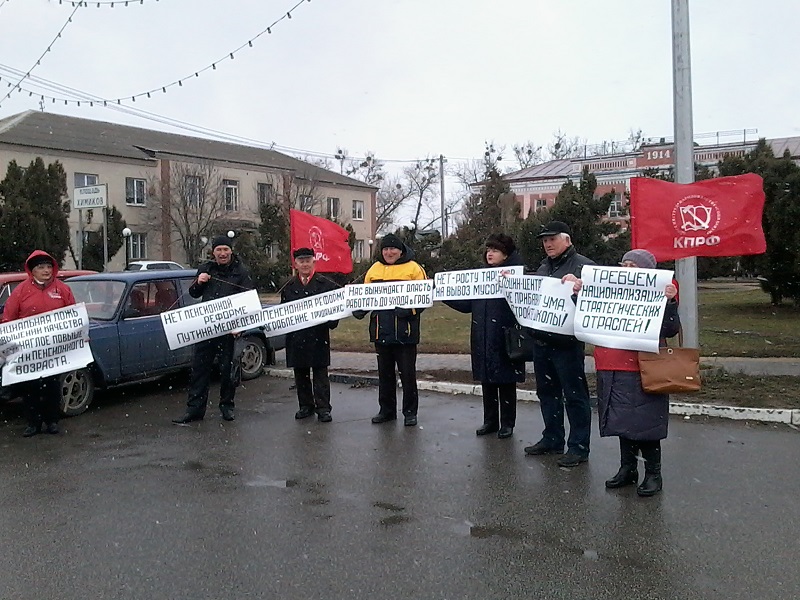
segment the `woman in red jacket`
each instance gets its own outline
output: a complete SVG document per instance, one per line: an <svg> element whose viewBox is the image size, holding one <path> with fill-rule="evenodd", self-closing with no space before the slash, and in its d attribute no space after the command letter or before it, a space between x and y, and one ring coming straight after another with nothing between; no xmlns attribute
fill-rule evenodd
<svg viewBox="0 0 800 600"><path fill-rule="evenodd" d="M76 304L69 286L57 279L58 269L57 261L44 251L36 250L26 259L25 270L30 277L14 289L5 305L2 319L5 323ZM58 423L60 415L61 391L59 374L22 383L28 426L23 433L23 437L30 437L41 432L43 422L47 433L55 434L59 432Z"/></svg>
<svg viewBox="0 0 800 600"><path fill-rule="evenodd" d="M606 488L617 488L636 484L638 480L638 456L640 452L644 463L645 477L637 489L638 496L653 496L662 490L661 465L661 440L667 437L669 413L669 395L646 393L642 388L637 352L596 346L594 352L598 398L598 418L601 437L618 436L620 447L620 468L616 475L605 482ZM667 301L660 331L661 345L665 345L665 340L678 334L680 327L678 312L677 287L674 282L665 287L664 291ZM656 260L651 252L640 249L628 251L622 258L621 267L656 269ZM563 280L574 282L574 291L579 291L582 286L582 281L568 274Z"/></svg>

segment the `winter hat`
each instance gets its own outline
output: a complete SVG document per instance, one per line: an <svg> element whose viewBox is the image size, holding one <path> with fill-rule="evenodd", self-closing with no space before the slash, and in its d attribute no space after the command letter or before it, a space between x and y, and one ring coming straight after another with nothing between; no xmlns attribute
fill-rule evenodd
<svg viewBox="0 0 800 600"><path fill-rule="evenodd" d="M36 267L43 264L48 264L54 267L54 262L52 258L48 255L37 255L27 261L27 267L31 270Z"/></svg>
<svg viewBox="0 0 800 600"><path fill-rule="evenodd" d="M630 261L634 263L637 267L641 268L656 269L656 260L653 254L646 250L640 249L635 249L625 253L621 262Z"/></svg>
<svg viewBox="0 0 800 600"><path fill-rule="evenodd" d="M381 246L381 250L388 248L394 248L398 249L402 251L405 249L405 245L399 237L393 234L388 234L382 238L380 248Z"/></svg>
<svg viewBox="0 0 800 600"><path fill-rule="evenodd" d="M497 233L495 234L491 234L487 239L485 243L485 247L497 250L509 257L516 249L516 245L511 237L502 233Z"/></svg>
<svg viewBox="0 0 800 600"><path fill-rule="evenodd" d="M218 235L211 239L211 247L212 251L218 246L227 246L232 248L233 242L232 238L231 238L226 235Z"/></svg>
<svg viewBox="0 0 800 600"><path fill-rule="evenodd" d="M539 238L556 235L563 233L571 236L571 231L569 227L566 223L559 221L552 221L541 228L540 232L537 234L537 238Z"/></svg>
<svg viewBox="0 0 800 600"><path fill-rule="evenodd" d="M310 257L314 257L315 253L312 249L305 247L301 247L303 248L298 248L293 251L293 258Z"/></svg>

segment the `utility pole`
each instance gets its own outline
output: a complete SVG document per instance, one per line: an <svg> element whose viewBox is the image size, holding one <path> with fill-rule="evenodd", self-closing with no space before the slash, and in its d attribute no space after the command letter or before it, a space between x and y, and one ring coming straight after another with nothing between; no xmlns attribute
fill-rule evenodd
<svg viewBox="0 0 800 600"><path fill-rule="evenodd" d="M672 0L673 89L674 134L675 144L675 183L685 184L694 182L694 158L690 49L690 34L688 0ZM679 313L683 330L685 347L699 348L699 321L697 295L697 278L696 257L675 260L675 275L679 285L680 295Z"/></svg>
<svg viewBox="0 0 800 600"><path fill-rule="evenodd" d="M440 153L439 160L440 195L441 217L441 232L442 242L446 238L448 234L447 230L448 228L446 211L445 206L445 191L444 168L444 156Z"/></svg>

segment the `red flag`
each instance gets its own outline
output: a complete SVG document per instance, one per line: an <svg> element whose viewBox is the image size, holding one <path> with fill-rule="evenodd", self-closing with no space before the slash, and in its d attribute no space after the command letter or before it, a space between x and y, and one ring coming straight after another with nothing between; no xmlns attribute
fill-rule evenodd
<svg viewBox="0 0 800 600"><path fill-rule="evenodd" d="M678 184L650 178L632 178L630 204L632 247L649 250L660 261L697 256L735 256L765 253L766 244L761 223L765 198L762 178L755 174L723 177L687 184Z"/></svg>
<svg viewBox="0 0 800 600"><path fill-rule="evenodd" d="M332 273L350 273L353 269L351 251L348 243L349 233L339 225L331 221L299 210L291 209L290 214L291 251L304 247L311 248L315 253L316 261L315 270L319 272Z"/></svg>

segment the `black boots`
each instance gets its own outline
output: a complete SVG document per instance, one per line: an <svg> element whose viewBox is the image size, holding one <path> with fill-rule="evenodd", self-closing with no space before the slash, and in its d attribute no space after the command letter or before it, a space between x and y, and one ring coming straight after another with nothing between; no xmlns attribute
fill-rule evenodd
<svg viewBox="0 0 800 600"><path fill-rule="evenodd" d="M485 422L482 426L476 430L476 436L483 436L489 434L494 433L498 431L499 427L498 423L494 422L495 423L489 422Z"/></svg>
<svg viewBox="0 0 800 600"><path fill-rule="evenodd" d="M660 441L640 442L640 446L645 465L645 476L643 481L637 488L637 495L644 497L652 496L662 491L661 462L661 452Z"/></svg>
<svg viewBox="0 0 800 600"><path fill-rule="evenodd" d="M620 468L616 475L605 482L605 487L611 489L637 484L638 479L637 458L638 448L635 442L625 438L619 437L620 451Z"/></svg>
<svg viewBox="0 0 800 600"><path fill-rule="evenodd" d="M620 468L616 475L605 482L606 488L613 489L636 484L638 480L637 455L640 450L644 460L645 470L645 476L642 482L637 488L637 495L644 497L653 496L661 491L663 486L661 474L661 450L660 441L635 441L620 437Z"/></svg>

